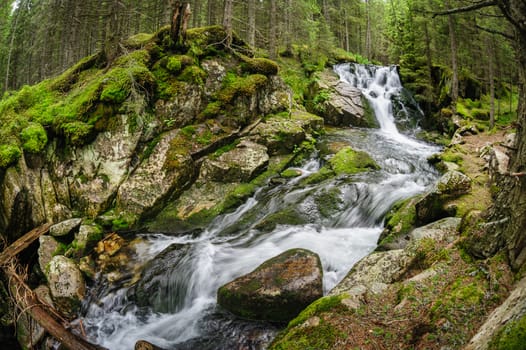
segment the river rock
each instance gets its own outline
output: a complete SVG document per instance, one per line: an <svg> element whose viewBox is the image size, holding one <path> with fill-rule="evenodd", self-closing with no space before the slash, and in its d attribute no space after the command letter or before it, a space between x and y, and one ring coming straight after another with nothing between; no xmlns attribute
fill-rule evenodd
<svg viewBox="0 0 526 350"><path fill-rule="evenodd" d="M53 257L45 271L52 298L58 310L68 317L75 317L79 309L86 290L85 282L81 272L73 260L61 255Z"/></svg>
<svg viewBox="0 0 526 350"><path fill-rule="evenodd" d="M77 231L80 226L82 222L82 218L75 218L67 220L66 220L56 224L50 227L49 232L50 235L55 237L59 237L66 236L75 231Z"/></svg>
<svg viewBox="0 0 526 350"><path fill-rule="evenodd" d="M268 164L269 160L266 147L262 145L246 140L243 140L233 149L223 154L216 159L207 158L202 164L200 176L205 179L221 182L247 182L264 170Z"/></svg>
<svg viewBox="0 0 526 350"><path fill-rule="evenodd" d="M450 215L450 214L445 206L448 200L453 199L462 195L470 192L472 180L467 176L457 171L448 171L440 178L432 190L426 194L415 204L416 212L416 219L419 224L425 224Z"/></svg>
<svg viewBox="0 0 526 350"><path fill-rule="evenodd" d="M322 277L323 271L318 255L310 251L302 249L291 249L265 262L248 274L240 277L220 287L218 291L218 304L235 314L245 318L281 322L288 322L313 301L323 296Z"/></svg>
<svg viewBox="0 0 526 350"><path fill-rule="evenodd" d="M53 237L48 235L44 235L39 237L38 259L40 268L43 271L45 271L46 267L53 257L55 255L56 255L59 248L59 242Z"/></svg>

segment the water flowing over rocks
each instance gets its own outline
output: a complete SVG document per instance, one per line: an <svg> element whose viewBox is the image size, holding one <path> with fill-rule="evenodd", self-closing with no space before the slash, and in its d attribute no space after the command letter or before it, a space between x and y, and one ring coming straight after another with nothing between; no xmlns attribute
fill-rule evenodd
<svg viewBox="0 0 526 350"><path fill-rule="evenodd" d="M339 78L332 70L324 70L320 75L320 79L316 81L314 88L314 95L318 94L323 91L328 95L325 101L321 102L321 106L316 107L316 112L323 116L324 120L328 125L341 126L373 127L378 125L371 111L367 101L363 95L360 89L343 82Z"/></svg>
<svg viewBox="0 0 526 350"><path fill-rule="evenodd" d="M293 318L309 304L323 295L321 262L316 254L304 249L292 249L266 261L252 272L236 279L218 289L218 304L237 315L245 318L281 322L287 322Z"/></svg>

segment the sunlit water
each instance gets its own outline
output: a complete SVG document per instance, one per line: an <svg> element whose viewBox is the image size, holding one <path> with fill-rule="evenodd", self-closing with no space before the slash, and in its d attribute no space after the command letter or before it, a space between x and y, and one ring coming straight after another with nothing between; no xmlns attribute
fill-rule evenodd
<svg viewBox="0 0 526 350"><path fill-rule="evenodd" d="M291 248L305 248L317 253L321 259L324 270L324 291L329 291L339 282L356 262L375 248L385 214L396 201L422 192L435 181L437 175L425 159L439 149L399 133L392 114L391 96L400 93L402 87L395 68L342 64L334 68L343 80L363 90L376 114L381 129L344 129L326 136L320 141L320 147L331 142L342 142L367 152L378 162L383 170L338 178L318 184L305 187L299 186L301 179L318 170L325 160L316 156L301 168L303 175L280 185L266 185L235 212L218 217L205 231L177 237L160 234L144 234L145 242L137 246L139 260L161 259L162 273L159 277L159 289L151 306L137 306L133 301L134 287L98 285L93 288L93 297L86 309L83 324L92 340L112 350L132 349L137 340L146 340L166 349L263 349L276 333L277 325L241 320L220 309L216 303L216 292L219 287L235 278L251 271L264 261ZM305 225L279 225L268 233L259 226L270 214L293 208L307 220ZM328 216L322 212L315 199L334 188L338 189L337 211Z"/></svg>

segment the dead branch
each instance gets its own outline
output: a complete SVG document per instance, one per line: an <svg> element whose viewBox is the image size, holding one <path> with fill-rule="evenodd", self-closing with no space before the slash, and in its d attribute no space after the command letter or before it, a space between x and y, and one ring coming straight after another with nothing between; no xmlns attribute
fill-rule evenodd
<svg viewBox="0 0 526 350"><path fill-rule="evenodd" d="M47 233L51 225L49 223L41 226L30 231L13 243L6 248L0 254L0 267L8 262L19 253L25 249L30 245L43 234Z"/></svg>
<svg viewBox="0 0 526 350"><path fill-rule="evenodd" d="M480 26L477 24L476 23L475 27L480 30L487 32L491 34L499 35L509 40L513 40L514 38L513 36L503 32L493 29Z"/></svg>
<svg viewBox="0 0 526 350"><path fill-rule="evenodd" d="M439 16L454 14L458 13L469 12L479 9L492 6L496 6L498 2L494 1L490 0L491 1L484 1L480 2L470 5L464 7L460 7L447 10L433 13L432 18L436 18L434 17Z"/></svg>
<svg viewBox="0 0 526 350"><path fill-rule="evenodd" d="M22 313L26 313L64 346L68 349L75 350L105 350L105 348L92 344L79 336L67 330L64 325L54 316L58 314L53 307L39 299L32 290L28 287L23 278L19 275L17 266L13 261L8 265L4 265L4 271L8 279L9 285L9 289L12 293L12 297L17 307Z"/></svg>

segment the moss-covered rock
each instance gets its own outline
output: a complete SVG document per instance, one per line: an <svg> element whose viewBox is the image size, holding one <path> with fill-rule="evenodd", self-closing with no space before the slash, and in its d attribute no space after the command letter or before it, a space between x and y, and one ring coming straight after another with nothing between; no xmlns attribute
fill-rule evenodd
<svg viewBox="0 0 526 350"><path fill-rule="evenodd" d="M403 248L408 241L404 238L416 224L416 210L415 205L420 197L418 196L396 202L386 215L385 220L385 227L378 240L378 245L377 250L386 250Z"/></svg>
<svg viewBox="0 0 526 350"><path fill-rule="evenodd" d="M78 267L73 260L69 259L62 255L56 255L49 263L45 270L45 274L49 285L52 298L58 310L63 314L69 317L73 317L77 315L86 292L86 287L83 276Z"/></svg>
<svg viewBox="0 0 526 350"><path fill-rule="evenodd" d="M337 153L329 160L329 164L331 168L337 175L348 174L356 174L356 173L380 169L379 165L365 152L361 151L354 150L350 146L342 149Z"/></svg>
<svg viewBox="0 0 526 350"><path fill-rule="evenodd" d="M237 315L250 319L266 320L276 322L286 322L292 319L306 306L323 295L322 280L322 267L318 256L310 251L302 249L291 249L263 263L252 272L220 287L218 291L218 304Z"/></svg>

